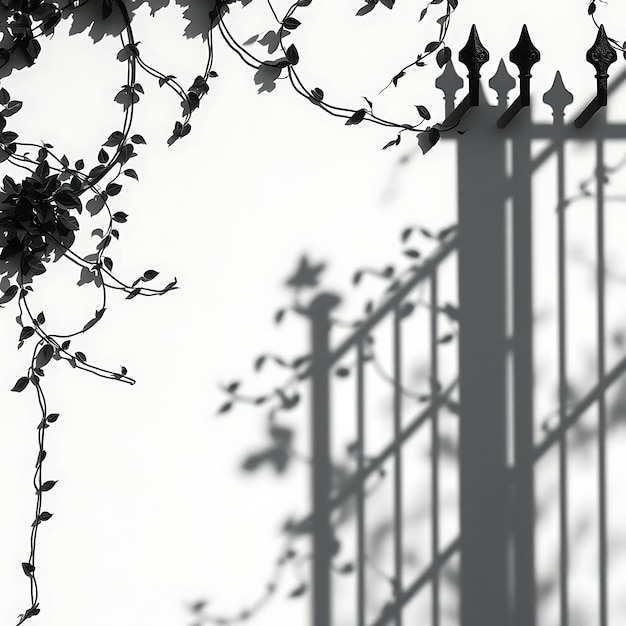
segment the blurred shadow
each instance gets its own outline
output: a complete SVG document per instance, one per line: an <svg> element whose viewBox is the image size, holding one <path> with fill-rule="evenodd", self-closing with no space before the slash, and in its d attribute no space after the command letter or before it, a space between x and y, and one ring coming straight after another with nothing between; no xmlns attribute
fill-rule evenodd
<svg viewBox="0 0 626 626"><path fill-rule="evenodd" d="M352 602L353 614L342 622L359 626L409 623L413 601L429 589L429 624L457 623L463 626L535 626L539 607L555 601L562 626L582 621L584 615L569 591L575 544L593 532L588 512L572 521L569 509L571 458L592 442L597 446L598 497L591 506L598 506L598 568L594 573L600 624L605 624L608 611L607 440L623 421L626 398L626 356L609 369L606 354L607 327L605 281L608 277L604 255L604 220L606 173L604 142L626 138L626 126L609 123L602 109L576 132L564 120L565 108L573 102L558 73L544 100L553 112L553 124L534 123L526 106L506 107L513 82L502 62L489 85L498 93L498 105L490 106L479 92L479 107L463 106L455 118L463 134L445 133L443 139L457 141L458 226L443 235L432 255L414 264L402 279L383 269L380 274L391 281L379 304L366 308L366 314L340 342L333 341L334 311L341 300L334 294L321 292L304 304L297 291L293 309L303 316L309 329L310 352L305 360L283 361L299 382L306 381L310 395L309 412L312 513L284 526L293 542L310 537L312 548L304 560L310 563L311 625L328 626L338 623L338 605ZM573 390L568 372L566 210L573 200L565 196L566 142L592 142L595 147L594 192L597 250L595 263L598 359L586 388ZM539 277L533 275L532 179L536 171L551 158L556 164L557 300L558 421L538 434L535 427L534 287ZM368 393L376 360L374 335L384 327L391 331L389 371L383 377L394 397L386 421L392 432L386 440L366 441L366 414L372 413ZM269 446L248 456L243 467L250 472L267 465L282 473L293 450L293 432L283 433L272 421ZM552 515L558 519L557 555L550 578L538 578L536 535L539 525ZM408 444L425 434L427 490L406 499ZM443 494L443 473L448 466L458 475L458 536L444 540L443 519L451 500ZM443 377L442 327L451 320L459 325L458 378ZM558 457L558 483L549 499L538 500L535 482L538 461L549 452ZM402 363L417 352L429 355L428 393L414 393ZM331 436L334 421L353 419L357 438L347 445L348 461L335 459ZM455 255L458 269L458 305L442 305L440 267ZM368 524L373 479L390 477L386 516ZM333 413L335 378L352 378L353 417ZM429 340L415 348L404 339L408 318L422 307ZM428 522L429 550L423 554L412 542L407 529L417 522ZM456 80L441 81L450 117L455 117ZM580 419L591 406L598 412L597 424L591 428ZM549 142L538 154L531 153L531 143L538 138ZM443 432L451 418L456 424L456 437ZM344 544L353 546L353 558L345 563ZM349 594L343 581L346 574L355 574ZM420 407L408 418L407 398ZM302 262L300 269L311 279L312 265ZM626 79L624 72L612 84L613 90ZM277 396L283 405L295 396ZM453 591L457 604L444 601ZM317 286L317 271L307 286ZM353 539L338 538L348 530ZM304 586L291 596L304 596Z"/></svg>

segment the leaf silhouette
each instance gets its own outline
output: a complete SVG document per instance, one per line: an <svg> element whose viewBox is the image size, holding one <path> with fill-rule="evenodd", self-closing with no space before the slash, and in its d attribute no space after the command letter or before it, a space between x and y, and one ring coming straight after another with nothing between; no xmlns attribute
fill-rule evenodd
<svg viewBox="0 0 626 626"><path fill-rule="evenodd" d="M322 263L315 265L311 264L306 256L302 256L296 271L287 281L287 286L298 288L310 287L313 288L318 286L318 281L320 273L324 270L326 264Z"/></svg>

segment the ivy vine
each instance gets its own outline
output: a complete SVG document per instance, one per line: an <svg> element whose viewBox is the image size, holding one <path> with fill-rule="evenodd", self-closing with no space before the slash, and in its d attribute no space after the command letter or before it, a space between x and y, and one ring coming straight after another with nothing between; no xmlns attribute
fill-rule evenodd
<svg viewBox="0 0 626 626"><path fill-rule="evenodd" d="M417 119L405 122L390 120L375 114L372 100L365 98L366 106L347 106L329 102L321 86L309 86L299 70L302 49L286 40L300 27L313 0L297 0L281 15L272 0L266 0L271 28L242 42L231 33L228 16L232 5L247 6L253 0L185 0L184 5L200 7L207 22L196 28L207 44L206 58L191 86L185 88L174 75L155 68L146 60L132 26L136 5L129 6L124 0L0 0L0 70L4 76L34 64L42 53L42 40L53 35L61 20L72 17L85 26L119 37L121 46L117 58L126 65L126 81L112 97L123 109L122 122L88 158L71 163L64 153L48 143L23 140L10 127L10 118L19 112L23 104L0 85L0 161L22 175L4 175L0 189L0 308L10 305L18 308L18 350L27 344L31 352L30 365L13 385L13 392L34 391L41 415L37 425L38 451L34 472L35 514L31 530L30 555L21 565L30 585L30 604L18 618L18 625L40 613L36 561L39 527L53 516L43 508L44 494L55 487L56 481L43 476L46 431L60 416L48 408L44 391L45 373L54 361L108 379L134 384L125 367L110 369L93 363L80 348L80 337L100 322L108 308L111 291L124 294L126 298L161 296L177 288L176 278L157 288L148 286L160 273L150 268L133 280L124 280L115 273L111 249L129 215L114 207L126 183L140 178L129 162L137 156L139 147L146 143L142 135L134 131L136 107L145 94L137 75L140 70L174 94L183 109L167 141L170 146L191 133L191 118L209 92L211 81L216 80L214 37L217 33L246 66L252 68L260 91L271 91L282 77L307 103L352 127L367 122L393 130L396 136L383 146L384 150L398 145L406 134L416 136L425 151L436 144L446 127L432 121L431 112L421 104L415 105ZM78 285L91 285L100 292L100 304L92 316L73 332L60 333L48 328L45 312L34 309L32 296L51 262L63 260L78 268ZM384 90L396 85L412 70L424 67L432 58L442 68L452 57L445 40L459 0L430 0L415 13L417 23L433 16L440 29L437 38L420 47L414 58L394 73ZM239 383L227 385L228 400L220 410L225 414L239 401L287 410L297 403L297 385L308 360L305 355L288 361L274 355L262 355L255 363L258 370L270 361L291 371L289 380L280 388L259 396L242 396ZM396 0L359 0L356 15L363 18L380 6L392 10ZM393 268L379 270L363 269L353 277L355 285L368 273L388 281L390 290L399 278ZM88 252L76 251L76 234L93 220L99 222L91 229L92 245ZM276 313L276 322L298 307L297 295L293 305ZM597 0L590 0L587 13L596 21ZM276 443L286 441L277 425L272 432ZM251 52L253 45L268 50L261 55ZM626 56L626 45L610 39ZM373 346L367 356L376 362ZM307 285L293 285L297 292ZM454 310L443 312L452 319ZM308 280L315 283L315 276L309 273Z"/></svg>

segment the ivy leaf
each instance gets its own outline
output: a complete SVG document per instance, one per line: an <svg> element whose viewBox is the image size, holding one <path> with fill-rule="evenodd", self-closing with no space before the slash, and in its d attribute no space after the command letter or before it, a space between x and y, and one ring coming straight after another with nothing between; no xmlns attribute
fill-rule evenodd
<svg viewBox="0 0 626 626"><path fill-rule="evenodd" d="M49 423L53 423L56 422L59 416L59 414L57 413L51 413L46 418Z"/></svg>
<svg viewBox="0 0 626 626"><path fill-rule="evenodd" d="M284 19L282 23L283 27L289 30L294 30L299 27L301 23L300 21L293 17L288 17Z"/></svg>
<svg viewBox="0 0 626 626"><path fill-rule="evenodd" d="M421 105L416 105L417 110L420 116L425 120L429 120L431 117L431 115L429 111L425 106Z"/></svg>
<svg viewBox="0 0 626 626"><path fill-rule="evenodd" d="M106 193L110 196L114 196L119 194L122 189L122 185L115 183L112 182L107 185L106 189Z"/></svg>
<svg viewBox="0 0 626 626"><path fill-rule="evenodd" d="M300 260L299 265L296 271L288 280L286 284L290 287L298 288L309 287L313 288L318 286L319 274L325 269L325 264L321 263L316 265L310 264L308 259L306 256L302 256Z"/></svg>
<svg viewBox="0 0 626 626"><path fill-rule="evenodd" d="M299 394L295 393L294 395L290 397L285 394L281 389L277 389L276 392L281 401L281 407L286 410L290 410L298 405L300 398Z"/></svg>
<svg viewBox="0 0 626 626"><path fill-rule="evenodd" d="M142 135L138 134L136 134L131 137L131 141L136 144L146 144L146 142Z"/></svg>
<svg viewBox="0 0 626 626"><path fill-rule="evenodd" d="M366 4L358 10L356 14L357 16L361 16L365 15L373 10L375 6L376 6L374 2L369 2Z"/></svg>
<svg viewBox="0 0 626 626"><path fill-rule="evenodd" d="M442 68L450 61L451 57L451 49L445 45L437 54L436 59L438 66Z"/></svg>
<svg viewBox="0 0 626 626"><path fill-rule="evenodd" d="M22 107L23 102L19 101L9 101L6 106L3 112L3 117L9 117L14 114L18 112Z"/></svg>
<svg viewBox="0 0 626 626"><path fill-rule="evenodd" d="M54 514L44 511L38 515L37 519L33 522L32 526L34 527L38 525L43 521L48 521L53 515Z"/></svg>
<svg viewBox="0 0 626 626"><path fill-rule="evenodd" d="M109 147L113 147L119 145L122 141L124 137L123 133L119 131L114 131L103 145Z"/></svg>
<svg viewBox="0 0 626 626"><path fill-rule="evenodd" d="M421 254L418 250L414 249L408 249L403 251L403 254L408 257L411 258L415 259L420 258Z"/></svg>
<svg viewBox="0 0 626 626"><path fill-rule="evenodd" d="M297 598L302 596L306 593L307 589L307 584L303 583L297 587L287 595L290 598Z"/></svg>
<svg viewBox="0 0 626 626"><path fill-rule="evenodd" d="M299 61L299 54L295 46L296 45L291 44L287 49L285 53L287 59L291 65L296 65Z"/></svg>
<svg viewBox="0 0 626 626"><path fill-rule="evenodd" d="M11 285L3 294L0 298L0 304L4 304L8 302L13 299L18 292L18 287L15 285Z"/></svg>
<svg viewBox="0 0 626 626"><path fill-rule="evenodd" d="M455 231L456 231L457 227L456 225L453 225L443 229L437 234L437 238L439 241L443 241L449 235Z"/></svg>
<svg viewBox="0 0 626 626"><path fill-rule="evenodd" d="M404 303L400 311L400 317L403 318L409 316L413 312L415 308L415 304L411 302L408 302Z"/></svg>
<svg viewBox="0 0 626 626"><path fill-rule="evenodd" d="M362 108L354 112L351 116L346 122L345 125L356 125L362 122L367 112L366 109Z"/></svg>
<svg viewBox="0 0 626 626"><path fill-rule="evenodd" d="M28 577L32 576L35 571L35 567L32 564L25 562L22 563L22 568L24 572Z"/></svg>
<svg viewBox="0 0 626 626"><path fill-rule="evenodd" d="M98 153L98 161L103 164L105 163L109 160L109 156L107 152L106 152L102 147Z"/></svg>
<svg viewBox="0 0 626 626"><path fill-rule="evenodd" d="M323 101L324 95L324 93L322 89L318 87L316 87L311 91L311 95L313 99L320 102Z"/></svg>
<svg viewBox="0 0 626 626"><path fill-rule="evenodd" d="M197 613L201 612L206 605L208 603L204 600L201 600L196 602L191 606L191 610L196 613Z"/></svg>
<svg viewBox="0 0 626 626"><path fill-rule="evenodd" d="M128 215L126 213L122 212L117 212L112 215L112 219L117 222L120 223L125 223L127 220Z"/></svg>
<svg viewBox="0 0 626 626"><path fill-rule="evenodd" d="M138 176L135 170L133 169L127 169L123 171L123 174L136 180L138 180Z"/></svg>
<svg viewBox="0 0 626 626"><path fill-rule="evenodd" d="M398 134L396 139L395 140L391 140L386 144L384 145L382 149L385 150L393 146L396 146L400 144L401 139L401 135L399 134Z"/></svg>
<svg viewBox="0 0 626 626"><path fill-rule="evenodd" d="M86 204L86 208L92 217L97 214L101 211L105 204L103 199L100 194L90 199Z"/></svg>
<svg viewBox="0 0 626 626"><path fill-rule="evenodd" d="M29 378L24 376L18 379L15 384L11 391L17 392L21 392L28 386L29 382Z"/></svg>
<svg viewBox="0 0 626 626"><path fill-rule="evenodd" d="M23 327L19 337L19 341L22 341L29 338L30 337L35 334L35 328L28 326L24 326L26 327Z"/></svg>
<svg viewBox="0 0 626 626"><path fill-rule="evenodd" d="M40 491L42 492L49 491L55 486L58 481L54 480L51 480L44 482L41 486L39 490Z"/></svg>
<svg viewBox="0 0 626 626"><path fill-rule="evenodd" d="M146 270L143 275L143 279L144 281L148 281L152 280L158 276L160 272L151 269L150 270Z"/></svg>
<svg viewBox="0 0 626 626"><path fill-rule="evenodd" d="M459 321L459 308L449 303L448 302L441 310L448 318L454 321Z"/></svg>
<svg viewBox="0 0 626 626"><path fill-rule="evenodd" d="M218 414L223 414L229 412L232 408L232 402L228 402L224 403L218 410Z"/></svg>
<svg viewBox="0 0 626 626"><path fill-rule="evenodd" d="M54 347L50 344L45 344L41 349L37 355L36 360L36 364L38 368L42 368L50 362L54 353Z"/></svg>
<svg viewBox="0 0 626 626"><path fill-rule="evenodd" d="M395 88L396 86L397 88L397 84L400 78L404 77L407 74L403 71L401 71L392 78L392 82Z"/></svg>
<svg viewBox="0 0 626 626"><path fill-rule="evenodd" d="M44 450L40 450L37 457L36 465L37 469L41 464L47 455L46 451Z"/></svg>

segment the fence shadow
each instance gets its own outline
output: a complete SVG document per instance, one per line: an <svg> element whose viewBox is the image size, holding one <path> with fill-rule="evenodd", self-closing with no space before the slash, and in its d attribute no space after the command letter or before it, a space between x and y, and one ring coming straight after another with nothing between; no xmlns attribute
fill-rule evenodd
<svg viewBox="0 0 626 626"><path fill-rule="evenodd" d="M565 122L565 110L574 100L558 74L542 101L552 109L553 124L534 123L525 101L523 63L520 96L508 105L515 82L502 62L488 85L497 92L498 104L489 106L470 72L470 95L455 108L458 77L449 63L438 85L443 91L450 120L468 132L446 134L443 140L457 141L458 226L443 233L434 254L413 266L404 278L393 281L378 306L372 306L339 343L335 341L333 312L340 298L324 291L298 309L309 325L310 354L292 365L298 380L308 385L311 446L311 514L286 526L288 536L311 538L311 623L317 626L345 623L360 626L403 625L417 597L427 596L427 623L469 626L535 626L542 605L555 604L552 623L573 624L584 619L572 594L574 545L591 536L596 543L593 578L597 624L607 625L609 612L609 575L608 458L609 436L621 437L626 392L624 344L609 339L607 285L610 278L606 257L607 172L606 141L626 139L626 125L610 123L599 105L580 128ZM568 329L573 313L570 300L572 258L568 254L568 212L577 198L567 195L567 148L571 141L594 147L591 181L581 183L582 196L593 204L594 278L594 358L583 382L575 391L570 370L573 348ZM556 407L550 420L536 414L537 374L536 341L537 331L536 286L546 268L534 262L533 178L548 161L555 167L554 296L555 323L551 339L555 348ZM572 521L570 508L575 493L572 460L593 445L595 490L586 507L599 511L592 524L587 513ZM384 381L391 397L383 427L367 425L377 401L369 397L374 372ZM538 527L547 519L556 529L553 566L546 576L537 542ZM388 474L387 516L368 524L372 483ZM347 463L338 462L332 439L336 422L352 424ZM458 303L444 303L441 298L443 268L450 263L457 269ZM289 451L291 436L279 445L270 427L273 443L264 453L248 456L248 470ZM405 366L410 359L425 361L427 372L420 390L413 390ZM553 458L555 480L551 492L537 486L538 467L548 458ZM416 477L407 471L417 449L421 450L423 485L412 492ZM415 522L426 523L426 548L419 555L412 541ZM445 507L456 501L457 534L446 528ZM422 317L421 341L411 341L409 326L418 311ZM351 617L340 616L332 598L353 603ZM444 495L450 467L457 480L456 496ZM453 337L456 372L442 352ZM337 378L351 378L352 391L338 390ZM382 343L389 355L383 368L375 347ZM377 603L376 579L386 588L386 599ZM340 563L345 543L352 546L353 559ZM350 393L351 402L336 409L335 397ZM616 90L626 79L626 71L611 82ZM534 141L547 140L539 151L531 150ZM337 539L347 528L353 539ZM451 323L459 333L446 333ZM611 344L617 354L610 364ZM385 328L386 340L376 338Z"/></svg>

